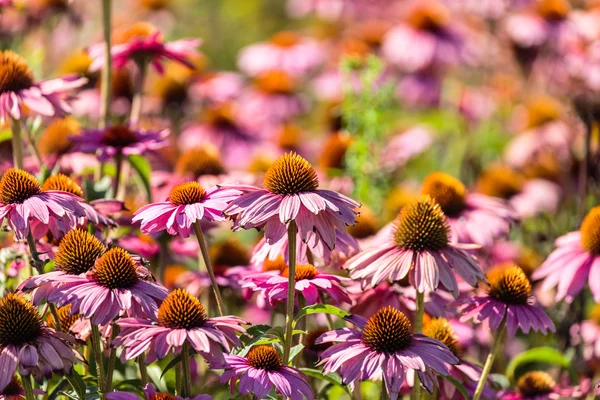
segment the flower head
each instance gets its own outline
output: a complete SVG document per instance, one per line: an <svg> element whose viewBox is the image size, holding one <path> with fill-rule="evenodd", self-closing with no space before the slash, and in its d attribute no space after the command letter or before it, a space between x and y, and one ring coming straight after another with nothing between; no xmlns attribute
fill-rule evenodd
<svg viewBox="0 0 600 400"><path fill-rule="evenodd" d="M532 329L544 333L556 331L552 320L540 309L534 303L534 299L531 293L531 285L526 275L520 267L515 266L511 268L503 268L497 271L492 271L488 276L490 287L487 296L474 296L463 300L459 300L455 303L461 307L461 320L475 319L478 323L488 318L490 327L493 331L497 330L501 323L505 320L508 334L513 337L519 328L526 334Z"/></svg>
<svg viewBox="0 0 600 400"><path fill-rule="evenodd" d="M411 323L403 313L392 307L387 307L381 309L368 319L355 315L345 318L357 328L342 328L325 333L315 343L339 342L322 353L324 373L338 372L342 377L343 384L350 384L356 381L383 379L388 396L393 400L397 399L407 373L412 370L418 374L421 382L430 392L437 383L436 373L449 375L449 365L457 364L458 360L446 346L437 340L413 333Z"/></svg>
<svg viewBox="0 0 600 400"><path fill-rule="evenodd" d="M62 115L68 113L72 110L64 99L66 92L81 86L88 80L74 76L45 81L35 82L32 70L21 56L9 50L0 53L0 122L4 122L8 117L17 120L21 118L24 107L40 115L47 116Z"/></svg>
<svg viewBox="0 0 600 400"><path fill-rule="evenodd" d="M336 246L336 229L345 232L346 225L353 225L356 220L356 210L360 205L346 196L329 190L318 189L319 182L316 172L310 163L296 153L287 153L275 161L266 172L264 179L264 190L252 186L228 185L228 187L238 188L245 193L233 202L224 212L234 219L234 230L265 227L265 236L267 244L273 244L283 238L290 222L294 221L297 226L299 236L302 241L316 243L322 241L331 250Z"/></svg>
<svg viewBox="0 0 600 400"><path fill-rule="evenodd" d="M77 361L77 354L72 347L76 341L71 336L58 333L46 325L35 307L21 296L13 293L9 293L0 299L0 363L3 367L0 376L0 391L9 385L17 368L21 375L33 375L40 383L43 377L49 378L53 372L70 373L73 366ZM48 348L53 349L50 353Z"/></svg>
<svg viewBox="0 0 600 400"><path fill-rule="evenodd" d="M212 396L204 394L199 394L195 396L188 398L183 398L179 396L175 396L169 393L161 392L157 392L152 384L148 383L143 388L144 400L212 400ZM106 398L110 400L139 400L139 396L136 394L128 392L111 392L106 394Z"/></svg>
<svg viewBox="0 0 600 400"><path fill-rule="evenodd" d="M474 287L479 280L483 280L483 273L473 257L462 249L463 245L450 242L450 228L441 207L430 196L426 195L418 198L403 207L395 222L388 242L378 247L366 250L348 260L345 266L350 272L351 279L362 280L375 286L387 280L391 282L399 281L408 275L411 283L420 292L436 289L441 280L442 285L456 296L458 296L458 286L454 275L454 271Z"/></svg>
<svg viewBox="0 0 600 400"><path fill-rule="evenodd" d="M304 398L311 400L315 397L310 388L308 377L297 369L283 365L281 356L275 347L265 345L253 346L245 357L234 355L224 355L224 365L215 364L210 367L225 370L221 377L221 383L230 382L231 393L235 393L237 380L240 379L240 385L236 388L241 395L253 394L256 398L264 398L273 388L282 395L293 400L300 400Z"/></svg>
<svg viewBox="0 0 600 400"><path fill-rule="evenodd" d="M0 391L0 400L21 400L26 398L24 389L22 385L21 380L15 374L9 384ZM35 395L42 395L46 392L38 389L34 389L33 391Z"/></svg>
<svg viewBox="0 0 600 400"><path fill-rule="evenodd" d="M162 302L155 317L149 319L139 318L127 318L121 319L116 323L122 328L114 343L124 347L121 359L126 360L134 358L149 349L148 356L146 360L149 363L163 358L171 352L179 354L184 343L189 343L190 348L201 354L212 362L223 362L223 352L229 352L232 345L237 347L241 344L236 333L242 333L246 330L240 325L248 323L239 317L228 316L209 318L204 307L199 300L184 289L174 289Z"/></svg>
<svg viewBox="0 0 600 400"><path fill-rule="evenodd" d="M141 231L145 234L155 233L166 229L169 234L174 235L178 233L184 237L188 237L193 224L202 221L222 221L226 219L221 215L224 209L242 193L238 190L231 188L212 187L206 191L198 182L187 182L175 186L171 190L167 201L146 205L135 212L132 222L141 222Z"/></svg>
<svg viewBox="0 0 600 400"><path fill-rule="evenodd" d="M28 236L32 222L46 229L50 228L55 236L60 236L76 226L78 218L84 216L85 212L80 203L80 198L74 194L55 190L43 191L41 186L35 177L22 170L10 168L4 174L0 180L0 221L6 219L10 227L14 232L17 239L21 240Z"/></svg>

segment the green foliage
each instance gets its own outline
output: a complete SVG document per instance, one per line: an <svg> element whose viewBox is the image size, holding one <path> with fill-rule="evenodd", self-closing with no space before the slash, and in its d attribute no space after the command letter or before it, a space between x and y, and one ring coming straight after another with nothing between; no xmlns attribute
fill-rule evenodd
<svg viewBox="0 0 600 400"><path fill-rule="evenodd" d="M571 364L571 359L557 349L550 347L538 347L526 351L519 354L512 359L507 366L506 375L510 381L515 381L517 370L524 367L529 364L536 363L540 363L556 365L568 370L571 375L572 379L577 379L577 375L574 371Z"/></svg>

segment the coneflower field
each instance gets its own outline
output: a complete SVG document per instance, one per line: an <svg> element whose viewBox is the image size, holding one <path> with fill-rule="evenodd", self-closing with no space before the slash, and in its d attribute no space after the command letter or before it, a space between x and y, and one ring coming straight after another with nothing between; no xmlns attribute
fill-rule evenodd
<svg viewBox="0 0 600 400"><path fill-rule="evenodd" d="M340 400L503 400L600 399L600 0L0 0L0 400Z"/></svg>

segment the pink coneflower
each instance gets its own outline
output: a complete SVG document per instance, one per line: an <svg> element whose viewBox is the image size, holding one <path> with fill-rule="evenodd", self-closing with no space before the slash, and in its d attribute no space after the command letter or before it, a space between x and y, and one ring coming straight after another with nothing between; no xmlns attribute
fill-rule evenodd
<svg viewBox="0 0 600 400"><path fill-rule="evenodd" d="M20 379L15 375L14 375L9 384L0 391L0 400L21 400L26 399L25 392ZM33 390L34 395L43 395L46 393L42 390L34 389Z"/></svg>
<svg viewBox="0 0 600 400"><path fill-rule="evenodd" d="M434 172L427 176L423 182L421 193L431 196L440 206L446 216L453 240L460 243L474 243L489 248L497 239L508 236L511 224L516 218L515 213L505 201L476 193L468 193L462 182L448 174L441 172Z"/></svg>
<svg viewBox="0 0 600 400"><path fill-rule="evenodd" d="M382 308L390 306L409 316L413 315L416 309L416 291L412 286L399 284L391 284L384 282L373 288L369 287L364 288L361 282L356 281L352 281L347 288L352 302L351 313L360 315L369 318Z"/></svg>
<svg viewBox="0 0 600 400"><path fill-rule="evenodd" d="M24 281L19 285L18 289L26 292L33 291L32 296L32 302L37 305L42 301L46 299L59 287L65 283L64 277L70 275L81 275L86 273L94 267L96 260L104 254L106 250L106 246L93 235L82 229L72 229L62 238L54 257L55 265L55 271L30 277Z"/></svg>
<svg viewBox="0 0 600 400"><path fill-rule="evenodd" d="M201 80L191 86L190 91L190 95L193 100L200 102L209 102L218 103L232 101L239 97L242 92L244 81L240 74L232 72L221 71L201 77Z"/></svg>
<svg viewBox="0 0 600 400"><path fill-rule="evenodd" d="M323 62L325 55L323 46L313 39L302 37L293 32L288 31L285 31L274 34L269 41L249 45L241 50L238 59L238 65L241 71L251 76L256 76L262 73L277 69L284 71L292 75L301 77L313 71Z"/></svg>
<svg viewBox="0 0 600 400"><path fill-rule="evenodd" d="M541 371L529 371L522 375L518 380L516 384L516 390L507 390L500 392L496 398L500 400L547 400L569 398L581 398L586 394L582 393L575 397L570 397L576 394L572 388L561 388L547 372Z"/></svg>
<svg viewBox="0 0 600 400"><path fill-rule="evenodd" d="M212 400L212 396L205 394L199 394L192 397L185 397L175 396L169 393L157 392L152 384L148 383L143 387L144 399L147 400ZM107 399L112 400L139 400L139 396L137 394L126 392L110 392L105 395Z"/></svg>
<svg viewBox="0 0 600 400"><path fill-rule="evenodd" d="M554 332L555 328L551 319L540 309L535 304L535 300L531 294L532 288L528 279L520 267L514 267L497 271L489 276L490 288L486 296L476 296L459 300L454 303L460 307L462 321L473 319L479 322L488 320L491 331L497 332L501 324L505 323L508 334L513 337L519 328L526 334L531 330L539 331L545 334L549 331Z"/></svg>
<svg viewBox="0 0 600 400"><path fill-rule="evenodd" d="M324 374L337 372L341 375L343 384L351 384L358 381L383 379L386 391L391 400L396 400L408 373L416 372L425 388L430 392L437 384L436 373L448 375L450 371L449 366L460 362L444 344L421 334L413 334L411 324L406 316L395 308L387 307L380 310L368 319L357 315L352 315L345 318L357 328L342 328L325 333L315 343L339 342L322 353L322 362Z"/></svg>
<svg viewBox="0 0 600 400"><path fill-rule="evenodd" d="M21 118L24 107L39 115L46 116L63 115L72 112L69 104L65 101L66 93L85 84L87 80L74 75L40 82L34 82L33 73L23 58L12 51L7 50L0 53L0 122L4 122L9 117L16 120Z"/></svg>
<svg viewBox="0 0 600 400"><path fill-rule="evenodd" d="M304 265L297 265L295 269L295 290L304 297L307 305L311 305L319 302L319 297L326 294L330 295L334 303L338 304L342 302L352 303L346 291L341 285L344 278L333 275L323 273L316 269L313 265L306 264ZM287 268L279 273L268 272L245 277L243 287L247 287L260 292L268 299L269 303L273 306L280 302L287 301L289 271Z"/></svg>
<svg viewBox="0 0 600 400"><path fill-rule="evenodd" d="M71 314L80 313L83 317L90 318L94 325L106 325L119 315L126 315L132 317L150 317L156 315L159 303L167 296L168 290L157 283L144 280L148 275L125 250L116 247L109 250L96 260L94 268L85 275L64 275L59 279L64 283L57 287L48 298L49 302L55 303L60 307L71 303Z"/></svg>
<svg viewBox="0 0 600 400"><path fill-rule="evenodd" d="M221 383L229 382L232 394L236 391L236 383L239 379L240 383L237 387L237 391L242 395L252 394L255 398L264 398L273 388L282 395L293 400L312 400L314 396L311 390L308 377L297 369L283 365L282 358L277 349L266 345L253 346L245 357L234 355L224 355L225 361L223 365L217 364L211 365L211 369L224 369L225 371L221 376Z"/></svg>
<svg viewBox="0 0 600 400"><path fill-rule="evenodd" d="M456 29L452 24L451 16L447 8L440 2L433 0L417 1L411 3L404 22L391 29L386 35L382 47L385 58L406 72L414 72L432 68L445 67L455 65L464 58L464 46L463 39Z"/></svg>
<svg viewBox="0 0 600 400"><path fill-rule="evenodd" d="M168 131L148 131L130 126L126 125L115 125L102 129L84 131L79 135L71 137L73 144L73 151L77 151L85 153L97 154L99 160L104 161L112 159L119 154L124 156L145 154L147 152L157 150L166 146L168 143L166 139L168 135Z"/></svg>
<svg viewBox="0 0 600 400"><path fill-rule="evenodd" d="M399 81L396 92L398 98L409 107L416 108L435 108L440 107L442 91L442 77L431 71L424 71L416 73L408 74Z"/></svg>
<svg viewBox="0 0 600 400"><path fill-rule="evenodd" d="M544 279L541 289L546 290L557 286L556 301L565 300L570 303L582 289L587 281L595 301L600 303L600 252L600 205L592 209L583 220L579 231L571 232L558 238L555 243L557 247L544 262L532 275L533 280Z"/></svg>
<svg viewBox="0 0 600 400"><path fill-rule="evenodd" d="M249 323L235 316L226 316L209 318L204 307L197 298L193 296L185 289L176 289L163 300L158 310L157 316L150 319L134 318L124 318L116 321L120 328L119 334L113 343L124 348L121 356L122 362L132 359L149 350L146 362L150 363L163 358L170 353L179 354L185 342L195 351L212 362L223 362L223 353L231 351L231 346L238 347L241 343L236 333L244 333L245 329L240 325Z"/></svg>
<svg viewBox="0 0 600 400"><path fill-rule="evenodd" d="M457 298L459 290L454 271L472 286L476 286L478 281L485 278L474 257L462 249L474 247L450 242L450 228L441 207L427 194L414 200L402 209L396 220L392 234L383 245L362 252L350 259L345 266L349 271L352 279L359 280L374 287L385 281L397 282L408 275L410 283L417 288L418 292L423 293L427 290L434 291L440 283Z"/></svg>
<svg viewBox="0 0 600 400"><path fill-rule="evenodd" d="M79 218L85 216L85 211L81 205L81 198L71 193L53 190L43 192L41 186L35 177L23 170L9 168L0 179L0 222L6 219L10 228L14 231L17 240L24 240L28 235L33 222L45 227L55 227L57 236L61 233L65 233L76 226Z"/></svg>
<svg viewBox="0 0 600 400"><path fill-rule="evenodd" d="M184 237L189 237L193 224L202 220L211 221L225 221L222 213L225 208L242 193L238 190L231 188L212 187L206 191L198 182L189 182L175 186L171 190L167 201L146 205L135 212L132 222L141 222L141 231L145 234L157 233L166 229L169 234L173 235L180 234Z"/></svg>
<svg viewBox="0 0 600 400"><path fill-rule="evenodd" d="M573 345L581 345L584 359L587 361L593 361L600 360L600 305L595 305L587 319L571 326L570 334Z"/></svg>
<svg viewBox="0 0 600 400"><path fill-rule="evenodd" d="M0 372L0 390L4 389L10 384L17 369L21 375L27 376L32 375L40 384L44 378L50 378L53 372L69 374L74 364L78 362L77 354L73 349L76 340L69 335L57 332L46 325L35 307L23 298L13 293L9 293L0 300L0 364L2 368Z"/></svg>
<svg viewBox="0 0 600 400"><path fill-rule="evenodd" d="M383 150L381 157L381 161L383 166L390 169L398 169L404 166L409 160L428 149L433 144L434 140L433 134L427 127L419 126L415 126L396 136L392 137Z"/></svg>
<svg viewBox="0 0 600 400"><path fill-rule="evenodd" d="M158 255L160 251L160 246L157 240L151 236L141 234L143 235L129 235L118 238L118 245L131 253L137 254L146 259L151 259ZM197 255L197 248L194 254L194 256Z"/></svg>
<svg viewBox="0 0 600 400"><path fill-rule="evenodd" d="M234 230L257 228L265 228L266 242L270 244L277 242L285 235L287 227L291 221L295 221L299 235L304 242L323 241L331 251L336 245L336 229L344 232L347 226L355 223L356 209L360 206L357 202L341 194L328 190L318 189L319 182L316 172L309 162L295 153L287 153L275 161L266 172L264 180L264 190L251 186L244 186L232 184L226 186L244 191L242 196L232 201L224 213L234 218Z"/></svg>
<svg viewBox="0 0 600 400"><path fill-rule="evenodd" d="M111 48L111 54L115 68L123 68L130 60L139 63L150 63L157 72L162 73L164 70L162 63L165 59L176 61L193 69L196 67L190 59L190 58L198 55L197 49L201 43L201 39L186 39L169 42L165 42L163 35L158 29L151 24L146 22L138 22L122 34L118 41L119 43ZM92 59L90 70L93 71L99 70L105 63L104 45L101 43L90 47L89 54Z"/></svg>

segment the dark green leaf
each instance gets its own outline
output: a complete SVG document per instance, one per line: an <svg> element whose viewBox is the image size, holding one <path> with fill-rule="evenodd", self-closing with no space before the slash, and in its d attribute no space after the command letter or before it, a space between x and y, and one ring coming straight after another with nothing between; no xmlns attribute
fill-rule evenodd
<svg viewBox="0 0 600 400"><path fill-rule="evenodd" d="M558 350L550 347L538 347L526 351L519 354L512 359L507 366L506 375L509 379L514 382L516 370L520 367L530 363L546 363L560 366L560 367L568 369L573 378L573 370L571 364L571 360Z"/></svg>
<svg viewBox="0 0 600 400"><path fill-rule="evenodd" d="M86 385L82 378L74 368L70 375L66 375L65 377L69 382L73 389L81 400L85 399L86 395Z"/></svg>
<svg viewBox="0 0 600 400"><path fill-rule="evenodd" d="M462 394L464 399L467 400L469 399L469 395L465 387L457 380L451 376L443 376L442 374L442 378L448 381Z"/></svg>
<svg viewBox="0 0 600 400"><path fill-rule="evenodd" d="M303 373L309 377L319 379L332 384L338 386L342 387L351 398L352 396L349 391L347 386L343 384L340 378L336 375L328 374L330 375L325 375L319 370L308 368L299 368Z"/></svg>
<svg viewBox="0 0 600 400"><path fill-rule="evenodd" d="M140 155L130 155L127 159L132 167L137 173L139 177L146 192L148 202L152 202L151 193L150 177L151 175L151 168L150 164L146 158Z"/></svg>
<svg viewBox="0 0 600 400"><path fill-rule="evenodd" d="M344 318L350 315L349 313L334 306L325 304L317 304L308 306L299 311L294 320L297 321L301 318L307 315L318 313L324 313L333 315L342 318Z"/></svg>
<svg viewBox="0 0 600 400"><path fill-rule="evenodd" d="M163 370L161 374L160 379L162 379L167 372L171 369L179 364L181 360L181 355L180 355L172 359Z"/></svg>

